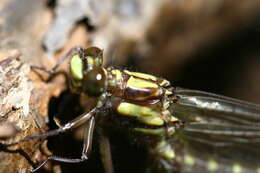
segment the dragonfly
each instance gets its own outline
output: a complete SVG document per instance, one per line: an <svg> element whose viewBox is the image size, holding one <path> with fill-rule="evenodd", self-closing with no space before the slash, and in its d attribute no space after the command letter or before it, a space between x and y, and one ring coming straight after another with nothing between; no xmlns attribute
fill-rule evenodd
<svg viewBox="0 0 260 173"><path fill-rule="evenodd" d="M100 142L102 146L100 150L105 172L110 173L114 172L109 139L106 133L110 129L119 129L125 132L125 134L136 138L129 142L144 146L150 156L143 172L152 173L158 172L163 173L234 173L260 173L260 106L256 104L202 91L186 89L172 86L168 80L148 74L118 69L111 67L103 67L103 51L96 47L83 48L79 47L74 47L69 52L59 59L56 65L50 70L40 67L34 67L50 74L54 74L65 59L70 58L69 69L70 67L70 87L72 91L81 94L86 98L95 98L97 102L94 108L63 125L58 123L59 128L42 133L30 136L10 145L15 145L32 139L41 138L58 135L73 129L86 124L83 143L82 155L77 158L68 158L57 156L50 156L36 168L31 171L33 172L37 171L48 161L56 161L72 163L84 162L88 159L92 149L92 143L94 136L94 129L100 126L103 131Z"/></svg>

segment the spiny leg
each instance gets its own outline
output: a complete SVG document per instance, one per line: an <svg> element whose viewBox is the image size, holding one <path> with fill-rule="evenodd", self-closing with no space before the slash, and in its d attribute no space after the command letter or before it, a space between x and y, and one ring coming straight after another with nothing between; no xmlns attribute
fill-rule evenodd
<svg viewBox="0 0 260 173"><path fill-rule="evenodd" d="M75 128L83 124L89 120L94 114L97 110L97 108L93 108L92 110L79 116L76 118L70 121L64 125L57 129L52 130L44 133L31 135L32 136L28 136L22 139L17 142L5 145L6 146L12 146L18 144L22 142L28 141L32 139L47 137L52 136L59 135L57 134L63 133L73 128Z"/></svg>
<svg viewBox="0 0 260 173"><path fill-rule="evenodd" d="M88 122L86 128L85 132L83 148L81 157L80 158L76 158L72 159L73 158L68 158L56 156L50 156L42 163L30 172L34 172L38 170L49 161L51 160L56 161L70 163L78 163L84 161L88 159L88 155L90 154L92 146L93 133L95 124L95 119L93 115Z"/></svg>
<svg viewBox="0 0 260 173"><path fill-rule="evenodd" d="M90 153L92 149L92 142L93 134L95 123L94 115L87 124L84 135L84 140L82 153L82 157L88 158L87 157Z"/></svg>
<svg viewBox="0 0 260 173"><path fill-rule="evenodd" d="M78 46L74 46L76 47L71 48L68 52L59 59L56 64L53 68L49 70L44 67L41 67L32 65L31 68L32 68L36 69L41 70L51 75L55 73L56 73L57 68L69 57L75 52L77 52L81 54L83 51L84 50L80 47Z"/></svg>

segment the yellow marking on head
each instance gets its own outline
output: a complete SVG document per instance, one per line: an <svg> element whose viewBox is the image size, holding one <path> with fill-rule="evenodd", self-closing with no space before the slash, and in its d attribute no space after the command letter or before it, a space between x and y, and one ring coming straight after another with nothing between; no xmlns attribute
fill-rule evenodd
<svg viewBox="0 0 260 173"><path fill-rule="evenodd" d="M132 76L128 79L126 86L128 87L143 88L158 88L158 85L155 83L140 79L136 78Z"/></svg>
<svg viewBox="0 0 260 173"><path fill-rule="evenodd" d="M257 169L257 173L260 173L260 167L258 168Z"/></svg>
<svg viewBox="0 0 260 173"><path fill-rule="evenodd" d="M103 58L98 57L97 56L94 60L96 66L102 66L103 60Z"/></svg>
<svg viewBox="0 0 260 173"><path fill-rule="evenodd" d="M190 155L186 154L184 157L184 163L187 165L192 166L196 163L195 162L194 158Z"/></svg>
<svg viewBox="0 0 260 173"><path fill-rule="evenodd" d="M212 160L209 160L208 165L208 170L211 171L216 171L218 168L218 163L214 160L210 159Z"/></svg>
<svg viewBox="0 0 260 173"><path fill-rule="evenodd" d="M143 73L135 72L131 72L127 70L124 70L125 73L129 75L134 76L136 77L145 79L154 81L158 80L156 79L158 78L152 75Z"/></svg>
<svg viewBox="0 0 260 173"><path fill-rule="evenodd" d="M71 60L70 64L70 68L71 72L73 78L77 80L82 80L83 78L83 64L82 60L79 55L74 55Z"/></svg>
<svg viewBox="0 0 260 173"><path fill-rule="evenodd" d="M87 59L88 68L89 67L93 68L94 64L94 58L89 56L85 59Z"/></svg>
<svg viewBox="0 0 260 173"><path fill-rule="evenodd" d="M242 167L238 164L237 163L233 165L232 169L233 173L242 173Z"/></svg>

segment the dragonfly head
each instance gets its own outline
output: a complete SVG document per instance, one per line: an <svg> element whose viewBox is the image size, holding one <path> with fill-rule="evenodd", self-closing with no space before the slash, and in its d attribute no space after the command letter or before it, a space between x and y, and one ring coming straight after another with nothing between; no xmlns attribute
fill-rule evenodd
<svg viewBox="0 0 260 173"><path fill-rule="evenodd" d="M105 90L106 88L106 76L105 71L102 67L103 61L103 51L96 47L89 47L91 48L84 49L84 50L73 55L70 62L71 81L71 88L79 92L84 92L86 95L96 97L100 96Z"/></svg>

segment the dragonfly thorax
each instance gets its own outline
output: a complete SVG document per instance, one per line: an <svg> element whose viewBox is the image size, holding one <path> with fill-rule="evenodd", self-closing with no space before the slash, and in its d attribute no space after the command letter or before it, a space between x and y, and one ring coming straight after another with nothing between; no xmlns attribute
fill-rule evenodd
<svg viewBox="0 0 260 173"><path fill-rule="evenodd" d="M167 111L170 102L170 98L173 93L170 87L170 82L164 79L153 76L148 74L136 72L131 72L127 70L119 70L111 67L105 68L102 67L102 51L94 47L82 50L73 56L72 57L70 65L72 79L71 82L72 89L91 97L98 97L102 100L100 96L105 96L103 101L99 101L103 103L107 101L111 103L111 108L119 115L131 118L131 117L148 126L160 126L164 127L165 123L178 121ZM110 101L106 100L107 96L110 96Z"/></svg>

